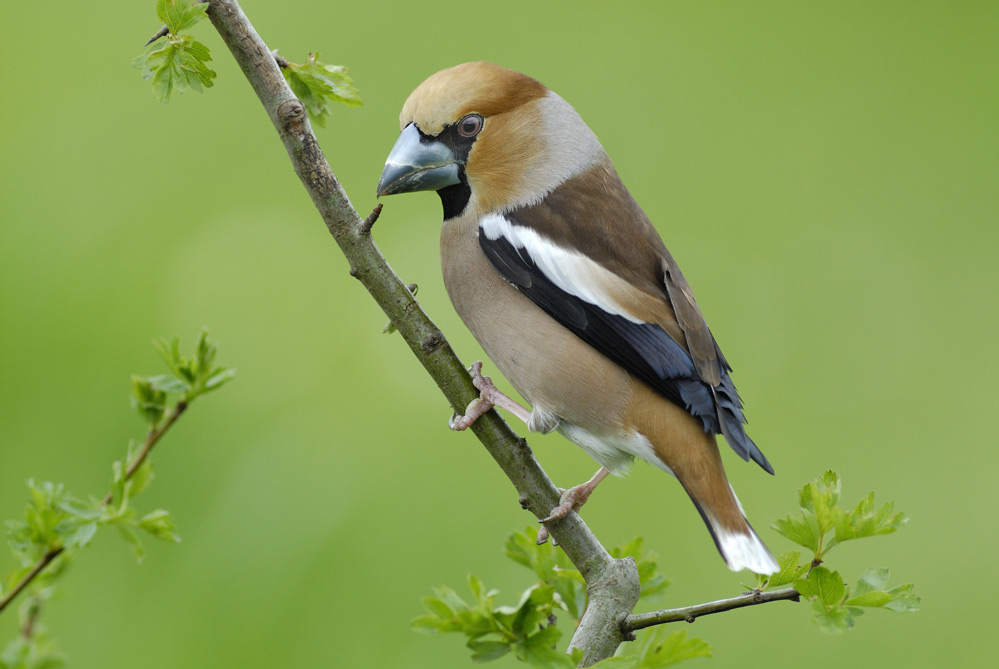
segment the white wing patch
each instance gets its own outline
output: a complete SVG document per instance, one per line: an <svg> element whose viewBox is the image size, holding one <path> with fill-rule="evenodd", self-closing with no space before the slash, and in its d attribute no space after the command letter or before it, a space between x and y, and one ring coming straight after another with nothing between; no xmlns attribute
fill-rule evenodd
<svg viewBox="0 0 999 669"><path fill-rule="evenodd" d="M577 251L566 249L543 237L530 228L513 224L500 214L489 214L482 218L479 228L488 240L495 241L502 237L516 248L525 251L546 278L563 291L611 314L620 316L634 323L644 323L644 320L633 315L613 297L610 289L616 284L621 284L621 279L594 261Z"/></svg>

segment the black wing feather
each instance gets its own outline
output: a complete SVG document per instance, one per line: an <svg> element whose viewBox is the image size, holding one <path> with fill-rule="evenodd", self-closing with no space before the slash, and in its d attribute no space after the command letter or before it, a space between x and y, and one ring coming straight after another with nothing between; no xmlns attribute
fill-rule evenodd
<svg viewBox="0 0 999 669"><path fill-rule="evenodd" d="M540 270L526 249L516 246L503 235L491 240L479 230L479 241L484 254L500 275L565 327L668 399L701 420L705 431L723 435L736 453L746 460L752 459L768 472L774 473L771 465L745 432L741 401L729 375L727 363L722 362L724 371L719 387L713 388L701 380L690 355L660 325L649 323L635 323L570 294L559 288Z"/></svg>

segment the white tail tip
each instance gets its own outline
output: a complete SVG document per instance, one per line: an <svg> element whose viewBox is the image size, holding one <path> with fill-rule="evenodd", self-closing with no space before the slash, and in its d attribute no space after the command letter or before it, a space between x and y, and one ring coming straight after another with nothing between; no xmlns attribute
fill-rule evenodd
<svg viewBox="0 0 999 669"><path fill-rule="evenodd" d="M733 571L748 569L759 574L771 574L777 572L779 568L774 557L752 528L747 525L750 534L728 531L717 527L713 528L717 545L729 568Z"/></svg>

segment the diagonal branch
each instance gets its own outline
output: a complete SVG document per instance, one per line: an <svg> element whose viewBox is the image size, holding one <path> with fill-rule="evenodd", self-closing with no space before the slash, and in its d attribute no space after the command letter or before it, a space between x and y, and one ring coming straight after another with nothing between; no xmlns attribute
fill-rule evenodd
<svg viewBox="0 0 999 669"><path fill-rule="evenodd" d="M350 272L369 291L454 408L460 411L478 395L465 369L438 328L422 310L407 287L391 269L370 236L370 227L358 215L328 164L311 129L304 106L289 89L270 52L235 0L210 0L208 14L266 110L288 152L294 168L339 247L350 263ZM589 605L570 645L585 650L584 667L611 655L623 639L618 625L633 608L640 592L634 561L613 559L575 512L570 513L565 519L551 524L550 531L588 583ZM471 428L517 489L523 505L541 519L558 503L559 492L537 462L527 444L493 411L479 419Z"/></svg>
<svg viewBox="0 0 999 669"><path fill-rule="evenodd" d="M737 597L681 608L662 610L644 614L630 615L622 624L622 629L626 632L631 632L656 625L682 621L691 623L701 616L728 611L733 609L776 601L799 601L800 595L794 587L771 591L752 591Z"/></svg>

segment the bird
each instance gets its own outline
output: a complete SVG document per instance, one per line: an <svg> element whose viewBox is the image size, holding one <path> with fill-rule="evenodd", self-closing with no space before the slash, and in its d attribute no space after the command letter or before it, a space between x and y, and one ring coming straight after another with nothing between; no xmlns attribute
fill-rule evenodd
<svg viewBox="0 0 999 669"><path fill-rule="evenodd" d="M719 433L739 456L773 474L772 465L746 433L742 402L730 375L731 368L707 326L690 286L652 223L625 186L596 135L568 102L533 77L482 60L457 65L432 74L409 95L400 114L401 133L387 158L377 186L377 197L429 190L438 192L443 208L440 248L444 285L456 311L494 365L529 404L529 410L500 392L476 363L470 371L482 395L450 423L461 430L494 405L511 410L532 432L559 432L602 465L592 480L568 490L544 522L559 519L584 503L597 484L610 474L623 475L636 457L676 477L696 507L729 569L768 574L779 570L775 558L751 526L727 478L716 438Z"/></svg>

